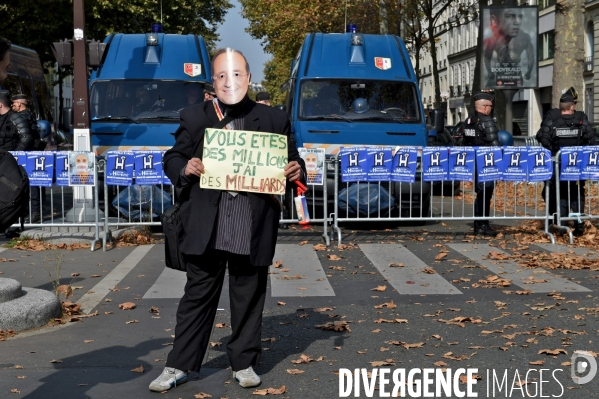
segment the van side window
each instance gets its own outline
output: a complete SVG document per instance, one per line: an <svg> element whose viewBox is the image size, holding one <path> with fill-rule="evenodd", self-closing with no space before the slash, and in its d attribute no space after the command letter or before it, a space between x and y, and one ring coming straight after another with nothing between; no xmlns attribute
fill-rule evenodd
<svg viewBox="0 0 599 399"><path fill-rule="evenodd" d="M40 110L39 111L39 118L47 121L51 123L53 122L52 107L51 108L50 98L47 87L46 82L37 80L34 82L34 86Z"/></svg>
<svg viewBox="0 0 599 399"><path fill-rule="evenodd" d="M10 73L4 83L2 85L3 90L7 90L11 92L11 96L17 93L21 93L21 89L20 80L17 75L10 75Z"/></svg>
<svg viewBox="0 0 599 399"><path fill-rule="evenodd" d="M23 85L23 94L27 95L28 103L28 108L32 114L33 116L37 118L38 112L36 108L31 81L28 79L22 79L21 81ZM12 93L10 94L14 94L16 93Z"/></svg>

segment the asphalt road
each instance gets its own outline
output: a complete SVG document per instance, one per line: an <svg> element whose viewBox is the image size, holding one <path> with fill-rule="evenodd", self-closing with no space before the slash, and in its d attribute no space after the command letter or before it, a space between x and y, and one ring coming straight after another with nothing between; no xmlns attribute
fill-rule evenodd
<svg viewBox="0 0 599 399"><path fill-rule="evenodd" d="M318 230L282 230L275 260L283 262L271 271L264 317L262 361L257 369L264 383L257 389L285 387L286 393L274 397L301 398L339 398L339 369L373 369L373 364L394 371L433 368L450 370L453 376L458 368L475 369L480 378L472 388L479 397L539 397L588 398L599 397L599 377L584 385L574 384L568 363L575 350L598 352L599 278L598 271L523 267L514 259L499 259L517 253L574 251L590 260L599 255L583 248L531 244L525 249L509 235L499 240L472 239L465 223L455 223L448 226L400 227L346 230L345 246L316 251L313 246L322 242ZM106 252L85 250L28 252L6 249L0 253L0 276L18 279L26 287L52 289L51 276L60 263L61 283L74 286L73 302L79 302L87 313L98 311L97 316L21 334L0 343L0 398L193 398L202 391L214 398L251 398L256 389L242 389L231 378L225 347L230 331L228 294L225 284L202 373L191 377L189 382L162 395L148 392L148 384L160 373L173 340L176 308L184 285L184 274L164 269L162 244L147 246L116 248ZM128 301L136 304L135 310L121 310L118 305ZM362 380L359 395L352 389L350 397L367 397ZM316 327L336 322L339 332ZM377 378L373 398L381 395ZM456 388L466 390L466 384L458 383ZM131 371L143 365L143 373ZM510 286L497 286L507 279ZM392 381L385 391L394 389Z"/></svg>

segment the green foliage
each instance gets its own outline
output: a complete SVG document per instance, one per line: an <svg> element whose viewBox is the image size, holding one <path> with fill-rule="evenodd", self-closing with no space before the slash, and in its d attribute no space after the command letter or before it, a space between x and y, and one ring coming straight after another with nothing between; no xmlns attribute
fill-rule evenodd
<svg viewBox="0 0 599 399"><path fill-rule="evenodd" d="M73 35L73 0L7 0L4 5L0 5L0 32L13 43L32 48L38 52L43 64L48 65L55 61L52 51L52 42L67 38L71 39ZM85 9L86 33L87 39L103 40L108 33L141 33L148 32L152 22L160 21L160 0L85 0ZM228 0L162 0L163 25L165 33L196 34L203 36L209 47L213 48L217 39L217 27L221 24L228 9L233 7Z"/></svg>

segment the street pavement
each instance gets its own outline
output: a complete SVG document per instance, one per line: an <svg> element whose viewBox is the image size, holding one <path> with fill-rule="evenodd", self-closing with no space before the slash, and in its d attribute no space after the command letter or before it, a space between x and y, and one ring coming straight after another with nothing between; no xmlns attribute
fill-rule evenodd
<svg viewBox="0 0 599 399"><path fill-rule="evenodd" d="M318 229L281 230L275 258L280 267L271 266L263 324L263 354L257 370L264 382L257 390L285 386L286 392L274 397L301 398L339 398L339 369L370 369L380 361L389 370L435 368L476 368L481 379L473 386L479 397L532 397L549 396L569 398L599 398L599 377L584 385L576 385L570 377L570 360L575 350L599 352L596 341L599 330L599 275L598 271L522 267L514 259L497 260L505 255L521 252L575 253L591 260L599 256L592 250L547 244L531 244L525 249L508 235L500 240L473 239L464 222L447 226L403 227L345 230L344 246L318 250L313 247L322 241ZM19 334L0 343L0 398L193 398L202 392L214 398L250 398L257 389L242 389L231 378L225 347L231 329L226 280L202 373L192 375L189 382L164 394L150 393L147 386L161 371L173 341L176 308L183 291L185 274L164 268L164 246L160 243L153 245L114 248L106 252L83 250L52 250L37 252L1 249L0 276L18 279L24 287L51 289L58 265L62 283L75 287L71 301L81 303L85 313L99 312L97 316ZM128 301L136 304L135 310L123 310L118 306ZM335 322L340 332L316 327ZM500 381L507 374L503 388L493 382L493 371ZM359 394L352 390L351 397L368 397L362 385ZM510 279L510 286L497 286ZM373 397L380 395L378 383Z"/></svg>

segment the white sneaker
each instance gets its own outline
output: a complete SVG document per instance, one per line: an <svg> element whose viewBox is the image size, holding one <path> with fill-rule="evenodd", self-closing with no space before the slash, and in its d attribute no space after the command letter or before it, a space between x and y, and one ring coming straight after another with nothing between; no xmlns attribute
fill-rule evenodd
<svg viewBox="0 0 599 399"><path fill-rule="evenodd" d="M158 378L155 379L149 386L149 390L156 392L164 392L169 390L172 388L187 382L187 373L183 371L179 370L175 368L165 367L163 371Z"/></svg>
<svg viewBox="0 0 599 399"><path fill-rule="evenodd" d="M256 387L256 386L260 385L261 381L260 377L256 374L251 366L243 370L237 371L233 371L232 376L238 381L240 386L246 388Z"/></svg>

